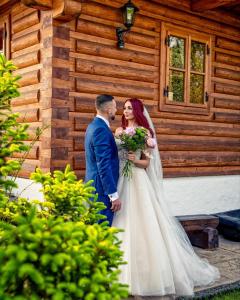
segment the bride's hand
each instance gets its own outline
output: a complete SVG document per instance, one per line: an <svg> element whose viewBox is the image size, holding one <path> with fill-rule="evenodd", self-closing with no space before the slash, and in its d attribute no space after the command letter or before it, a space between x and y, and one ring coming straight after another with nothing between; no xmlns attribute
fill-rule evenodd
<svg viewBox="0 0 240 300"><path fill-rule="evenodd" d="M135 154L134 152L128 152L128 160L132 162L136 167L140 168L145 169L149 166L150 158L148 157L143 153L142 152L141 159L138 159Z"/></svg>
<svg viewBox="0 0 240 300"><path fill-rule="evenodd" d="M134 163L137 161L136 156L134 152L128 152L128 160L129 160Z"/></svg>

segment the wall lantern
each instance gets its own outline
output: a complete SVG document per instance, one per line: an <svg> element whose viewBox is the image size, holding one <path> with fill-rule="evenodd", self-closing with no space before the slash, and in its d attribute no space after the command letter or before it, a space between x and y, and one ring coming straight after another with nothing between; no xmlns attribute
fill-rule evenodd
<svg viewBox="0 0 240 300"><path fill-rule="evenodd" d="M128 2L123 5L120 9L121 9L123 18L123 22L126 28L124 28L118 27L116 30L117 39L118 39L117 45L119 49L125 48L124 47L124 34L129 31L131 30L129 29L133 26L136 12L140 11L139 10L131 1L131 0L128 1Z"/></svg>

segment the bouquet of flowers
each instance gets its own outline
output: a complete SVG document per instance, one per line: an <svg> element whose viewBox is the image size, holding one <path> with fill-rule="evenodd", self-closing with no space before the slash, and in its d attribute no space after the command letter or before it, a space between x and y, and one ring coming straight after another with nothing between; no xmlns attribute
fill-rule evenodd
<svg viewBox="0 0 240 300"><path fill-rule="evenodd" d="M147 147L154 148L156 144L154 139L150 138L147 129L143 127L135 127L137 128L129 127L131 128L127 128L120 133L118 137L120 140L121 144L121 148L126 150L128 152L135 152L138 150L145 150ZM123 168L122 173L123 175L127 177L131 177L132 175L132 167L133 163L129 160L127 159Z"/></svg>

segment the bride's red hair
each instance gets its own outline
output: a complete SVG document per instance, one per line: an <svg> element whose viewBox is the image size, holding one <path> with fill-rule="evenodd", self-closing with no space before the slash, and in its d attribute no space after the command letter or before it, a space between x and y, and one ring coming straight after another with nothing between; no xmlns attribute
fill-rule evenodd
<svg viewBox="0 0 240 300"><path fill-rule="evenodd" d="M153 138L154 135L152 129L151 129L147 120L143 112L144 112L144 106L140 99L134 98L130 98L132 99L127 99L124 104L129 101L131 103L133 111L133 114L138 125L143 127L149 130ZM128 122L123 113L122 120L122 128L124 128L124 129L128 126Z"/></svg>

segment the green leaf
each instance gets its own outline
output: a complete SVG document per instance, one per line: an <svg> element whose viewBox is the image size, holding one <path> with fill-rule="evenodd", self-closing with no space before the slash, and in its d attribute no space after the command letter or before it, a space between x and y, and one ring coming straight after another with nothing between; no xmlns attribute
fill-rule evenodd
<svg viewBox="0 0 240 300"><path fill-rule="evenodd" d="M29 255L26 253L28 252L22 249L18 249L17 254L17 259L19 262L23 262L27 259L27 255Z"/></svg>
<svg viewBox="0 0 240 300"><path fill-rule="evenodd" d="M53 295L52 300L65 300L64 297L64 293L60 291L58 291L54 294L56 295Z"/></svg>

